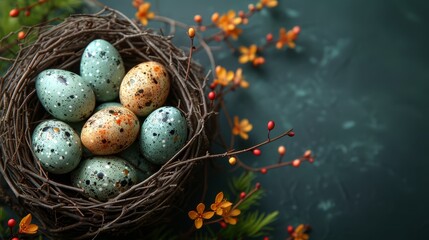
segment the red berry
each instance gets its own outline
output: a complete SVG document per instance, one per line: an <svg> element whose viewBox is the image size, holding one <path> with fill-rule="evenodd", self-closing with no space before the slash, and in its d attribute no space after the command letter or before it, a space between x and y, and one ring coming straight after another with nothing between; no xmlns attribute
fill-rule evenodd
<svg viewBox="0 0 429 240"><path fill-rule="evenodd" d="M224 221L220 221L219 223L221 227L222 228L226 228L227 226L227 225Z"/></svg>
<svg viewBox="0 0 429 240"><path fill-rule="evenodd" d="M246 197L246 193L245 192L241 192L240 195L240 199L244 199Z"/></svg>
<svg viewBox="0 0 429 240"><path fill-rule="evenodd" d="M13 228L16 224L16 220L12 218L8 220L8 227Z"/></svg>
<svg viewBox="0 0 429 240"><path fill-rule="evenodd" d="M241 10L238 12L238 16L241 18L245 18L246 17L245 13Z"/></svg>
<svg viewBox="0 0 429 240"><path fill-rule="evenodd" d="M25 32L21 31L18 33L18 38L19 40L23 40L24 39L26 35Z"/></svg>
<svg viewBox="0 0 429 240"><path fill-rule="evenodd" d="M197 23L201 23L202 22L202 18L201 15L195 15L194 17L194 21Z"/></svg>
<svg viewBox="0 0 429 240"><path fill-rule="evenodd" d="M230 165L234 165L238 162L237 161L236 157L230 157L228 161Z"/></svg>
<svg viewBox="0 0 429 240"><path fill-rule="evenodd" d="M267 127L269 131L273 130L275 126L275 122L273 121L269 121L267 125Z"/></svg>
<svg viewBox="0 0 429 240"><path fill-rule="evenodd" d="M19 10L17 9L12 9L11 11L10 9L9 16L12 17L17 17L19 14Z"/></svg>
<svg viewBox="0 0 429 240"><path fill-rule="evenodd" d="M254 148L253 153L255 156L260 156L261 154L261 150L257 149L255 149Z"/></svg>
<svg viewBox="0 0 429 240"><path fill-rule="evenodd" d="M267 169L266 168L262 168L261 170L260 168L260 172L263 174L266 174L267 173Z"/></svg>
<svg viewBox="0 0 429 240"><path fill-rule="evenodd" d="M19 240L19 238L15 237L10 240Z"/></svg>
<svg viewBox="0 0 429 240"><path fill-rule="evenodd" d="M269 240L269 237L266 236L262 239L265 240Z"/></svg>
<svg viewBox="0 0 429 240"><path fill-rule="evenodd" d="M315 162L314 161L314 158L310 158L307 160L311 163Z"/></svg>
<svg viewBox="0 0 429 240"><path fill-rule="evenodd" d="M287 231L290 235L291 234L294 232L294 227L290 225L287 227Z"/></svg>
<svg viewBox="0 0 429 240"><path fill-rule="evenodd" d="M216 95L214 91L210 91L212 92L209 92L208 97L212 102L216 97Z"/></svg>
<svg viewBox="0 0 429 240"><path fill-rule="evenodd" d="M295 136L295 133L292 131L291 131L287 134L290 138L291 137Z"/></svg>
<svg viewBox="0 0 429 240"><path fill-rule="evenodd" d="M306 150L303 156L305 158L310 158L312 153L311 150Z"/></svg>
<svg viewBox="0 0 429 240"><path fill-rule="evenodd" d="M214 40L217 42L219 42L223 40L223 37L218 35L216 35L215 37L214 35Z"/></svg>
<svg viewBox="0 0 429 240"><path fill-rule="evenodd" d="M283 154L284 156L286 152L286 148L284 146L280 146L279 145L278 150L279 155L283 156Z"/></svg>
<svg viewBox="0 0 429 240"><path fill-rule="evenodd" d="M299 167L299 166L301 162L302 161L298 159L294 159L296 160L293 160L292 165L295 167Z"/></svg>
<svg viewBox="0 0 429 240"><path fill-rule="evenodd" d="M261 185L258 181L255 185L255 188L259 190L261 187Z"/></svg>
<svg viewBox="0 0 429 240"><path fill-rule="evenodd" d="M211 88L209 89L213 89L212 90L216 88L217 84L218 83L215 82L211 83L209 87Z"/></svg>
<svg viewBox="0 0 429 240"><path fill-rule="evenodd" d="M273 39L273 35L270 33L266 35L266 40L267 42L271 42Z"/></svg>
<svg viewBox="0 0 429 240"><path fill-rule="evenodd" d="M25 16L28 16L26 17L30 16L31 12L30 10L26 10L25 12Z"/></svg>

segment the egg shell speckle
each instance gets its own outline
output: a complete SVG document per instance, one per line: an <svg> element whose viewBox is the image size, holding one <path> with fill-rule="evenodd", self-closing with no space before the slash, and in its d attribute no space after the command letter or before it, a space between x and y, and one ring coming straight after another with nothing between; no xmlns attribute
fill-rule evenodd
<svg viewBox="0 0 429 240"><path fill-rule="evenodd" d="M117 153L125 149L131 145L137 137L140 128L138 119L136 115L128 109L123 107L107 107L97 112L87 120L82 129L81 138L83 145L96 155L108 155Z"/></svg>
<svg viewBox="0 0 429 240"><path fill-rule="evenodd" d="M119 53L112 44L102 39L96 39L87 46L82 56L80 68L80 73L84 81L90 85L95 93L97 101L105 102L106 101L111 101L117 98L119 94L119 88L122 80L125 74L125 70L122 58Z"/></svg>
<svg viewBox="0 0 429 240"><path fill-rule="evenodd" d="M47 69L37 75L35 82L36 82L35 86L38 97L43 106L51 115L60 120L68 122L76 122L81 121L89 117L95 108L95 97L94 93L89 85L83 82L82 78L77 74L65 70L55 69Z"/></svg>
<svg viewBox="0 0 429 240"><path fill-rule="evenodd" d="M46 120L38 125L33 132L32 139L33 152L41 163L42 167L50 173L59 174L68 173L77 167L80 161L82 154L82 147L80 139L77 133L72 128L72 127L65 123L57 120Z"/></svg>
<svg viewBox="0 0 429 240"><path fill-rule="evenodd" d="M156 172L158 168L157 166L145 159L140 150L140 146L139 141L135 141L130 147L123 151L118 154L121 157L127 161L133 166L135 167L137 173L138 181L138 182L143 181L150 176Z"/></svg>
<svg viewBox="0 0 429 240"><path fill-rule="evenodd" d="M83 160L79 166L71 175L71 179L73 186L83 189L86 196L97 199L101 201L106 201L110 198L112 198L127 190L137 182L137 178L135 169L123 159L113 156L106 156L102 157L94 157Z"/></svg>
<svg viewBox="0 0 429 240"><path fill-rule="evenodd" d="M178 109L174 107L167 106L158 109L151 113L146 119L142 125L140 136L140 146L144 157L151 162L157 164L163 164L176 154L186 143L188 128L186 119Z"/></svg>
<svg viewBox="0 0 429 240"><path fill-rule="evenodd" d="M120 100L122 105L130 109L138 116L146 116L156 109L164 104L168 96L170 88L170 79L167 71L163 65L157 62L150 61L139 64L132 68L125 76L120 87Z"/></svg>

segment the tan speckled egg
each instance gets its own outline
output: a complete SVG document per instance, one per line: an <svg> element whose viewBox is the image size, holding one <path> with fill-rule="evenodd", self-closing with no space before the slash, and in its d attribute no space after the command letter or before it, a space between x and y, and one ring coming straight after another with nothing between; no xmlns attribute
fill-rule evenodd
<svg viewBox="0 0 429 240"><path fill-rule="evenodd" d="M116 107L112 106L100 110L90 117L82 128L81 137L82 144L95 155L105 155L116 154L130 146L135 140L138 134L140 126L137 116L130 110L124 107Z"/></svg>
<svg viewBox="0 0 429 240"><path fill-rule="evenodd" d="M121 104L132 111L138 116L147 116L154 110L162 106L165 102L168 96L170 88L170 81L168 73L164 66L158 62L150 61L135 65L125 76L121 84L119 93Z"/></svg>

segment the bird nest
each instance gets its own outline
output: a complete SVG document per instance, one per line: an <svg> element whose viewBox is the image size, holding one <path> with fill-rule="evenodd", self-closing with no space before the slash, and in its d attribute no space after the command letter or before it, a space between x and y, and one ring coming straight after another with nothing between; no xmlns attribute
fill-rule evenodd
<svg viewBox="0 0 429 240"><path fill-rule="evenodd" d="M28 37L37 35L37 40L28 44L22 44L12 65L0 82L1 101L0 106L0 171L9 189L10 199L14 199L12 205L21 207L21 211L30 212L39 220L42 231L49 236L56 239L78 239L91 238L104 233L111 234L119 231L130 231L140 228L149 227L171 217L171 209L183 196L197 161L188 161L195 158L202 159L207 151L212 134L206 129L211 129L213 123L204 92L205 82L201 67L192 62L187 75L188 56L180 49L173 45L170 36L162 36L140 26L119 12L107 8L95 15L73 15L56 25L30 28ZM50 174L44 170L32 151L32 133L36 125L45 119L52 118L43 108L37 97L34 80L37 74L46 69L61 69L78 72L80 59L85 48L92 40L101 38L106 40L116 47L124 61L127 70L139 63L150 60L162 63L170 74L172 81L168 102L177 107L186 115L189 129L187 143L178 153L149 178L106 202L102 202L84 196L81 189L73 187L66 177L60 177ZM186 164L180 163L186 160Z"/></svg>

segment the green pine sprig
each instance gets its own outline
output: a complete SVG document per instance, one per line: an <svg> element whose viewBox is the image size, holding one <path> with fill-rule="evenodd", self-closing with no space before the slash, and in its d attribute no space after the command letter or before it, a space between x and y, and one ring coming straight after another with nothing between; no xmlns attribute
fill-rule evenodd
<svg viewBox="0 0 429 240"><path fill-rule="evenodd" d="M239 220L235 226L229 226L226 228L221 230L220 235L224 237L224 239L244 239L255 238L267 235L269 231L274 230L269 225L277 219L279 212L275 211L268 214L264 213L260 213L259 211L254 211L246 214L246 213L239 217Z"/></svg>

